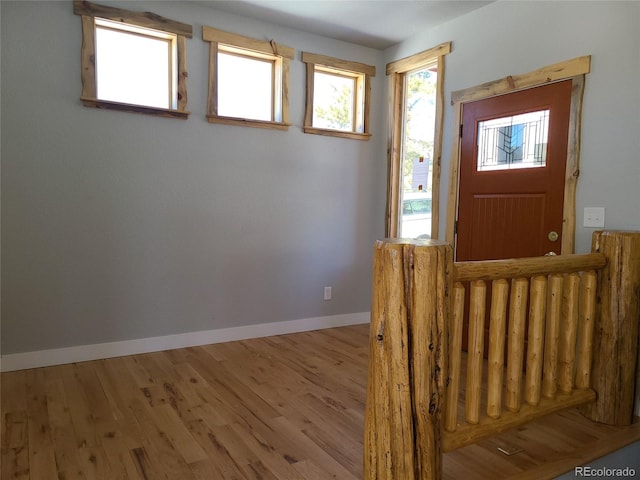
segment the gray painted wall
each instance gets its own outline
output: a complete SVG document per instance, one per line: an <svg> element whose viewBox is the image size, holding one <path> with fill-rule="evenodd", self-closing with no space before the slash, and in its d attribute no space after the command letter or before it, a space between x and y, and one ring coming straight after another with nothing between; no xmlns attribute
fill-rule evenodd
<svg viewBox="0 0 640 480"><path fill-rule="evenodd" d="M638 80L640 76L640 3L607 1L584 2L564 1L549 2L525 1L499 1L426 32L385 51L385 62L396 60L447 41L452 41L452 51L446 58L445 77L446 101L443 158L443 177L442 202L446 202L450 163L452 110L449 102L451 92L508 76L524 73L552 64L584 55L592 55L591 73L587 75L584 99L580 177L578 182L576 253L589 252L593 228L582 228L583 207L606 207L606 229L640 229L640 95ZM444 232L446 215L442 211L440 231Z"/></svg>
<svg viewBox="0 0 640 480"><path fill-rule="evenodd" d="M194 38L187 41L189 110L193 113L184 121L82 107L80 70L81 18L73 14L72 2L2 2L2 213L2 354L7 354L254 324L368 311L370 307L371 255L374 239L383 236L386 181L386 143L383 110L384 66L382 52L230 15L210 8L187 2L123 2L111 4L134 10L146 10L194 25ZM273 39L296 49L296 60L291 64L291 129L287 132L209 124L205 121L209 46L201 40L201 24L259 38ZM373 80L372 140L360 141L304 134L301 130L304 115L305 71L299 56L303 50L376 65L379 73ZM333 300L323 302L323 286L333 286Z"/></svg>

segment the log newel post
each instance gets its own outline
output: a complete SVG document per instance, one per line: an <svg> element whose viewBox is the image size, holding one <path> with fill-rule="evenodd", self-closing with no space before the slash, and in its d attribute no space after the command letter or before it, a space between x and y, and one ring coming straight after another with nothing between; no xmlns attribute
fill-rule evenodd
<svg viewBox="0 0 640 480"><path fill-rule="evenodd" d="M364 480L439 480L442 475L442 459L441 442L446 380L447 380L449 297L452 287L453 259L450 245L437 241L404 241L389 240L377 242L374 248L373 280L367 401L365 417Z"/></svg>
<svg viewBox="0 0 640 480"><path fill-rule="evenodd" d="M591 385L598 395L595 403L584 407L583 411L587 417L594 421L612 425L630 425L634 415L634 392L637 381L636 377L638 361L638 340L640 316L640 232L606 231L593 233L592 251L601 253L607 257L607 265L598 272L595 327L593 341L593 361L591 375Z"/></svg>

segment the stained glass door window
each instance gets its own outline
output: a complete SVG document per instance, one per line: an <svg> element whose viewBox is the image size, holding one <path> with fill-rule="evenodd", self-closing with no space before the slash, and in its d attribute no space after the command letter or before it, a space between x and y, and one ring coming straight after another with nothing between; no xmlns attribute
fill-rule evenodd
<svg viewBox="0 0 640 480"><path fill-rule="evenodd" d="M483 121L478 122L478 129L477 140L478 144L477 171L485 171L502 170L520 168L536 168L545 166L549 127L549 110L533 112Z"/></svg>

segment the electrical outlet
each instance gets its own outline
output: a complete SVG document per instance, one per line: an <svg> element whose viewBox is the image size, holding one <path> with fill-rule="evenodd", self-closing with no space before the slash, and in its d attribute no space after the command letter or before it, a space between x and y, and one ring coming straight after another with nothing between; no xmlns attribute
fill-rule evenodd
<svg viewBox="0 0 640 480"><path fill-rule="evenodd" d="M332 296L332 288L331 286L327 286L325 287L324 288L324 300L331 300Z"/></svg>
<svg viewBox="0 0 640 480"><path fill-rule="evenodd" d="M600 207L584 207L584 214L583 227L604 228L605 224L605 209Z"/></svg>

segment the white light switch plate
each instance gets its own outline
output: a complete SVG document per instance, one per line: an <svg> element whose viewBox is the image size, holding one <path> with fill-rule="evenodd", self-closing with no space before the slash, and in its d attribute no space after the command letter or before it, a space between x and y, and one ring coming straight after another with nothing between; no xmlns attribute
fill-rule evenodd
<svg viewBox="0 0 640 480"><path fill-rule="evenodd" d="M605 224L605 208L597 207L584 207L584 217L583 226L585 227L604 228Z"/></svg>

